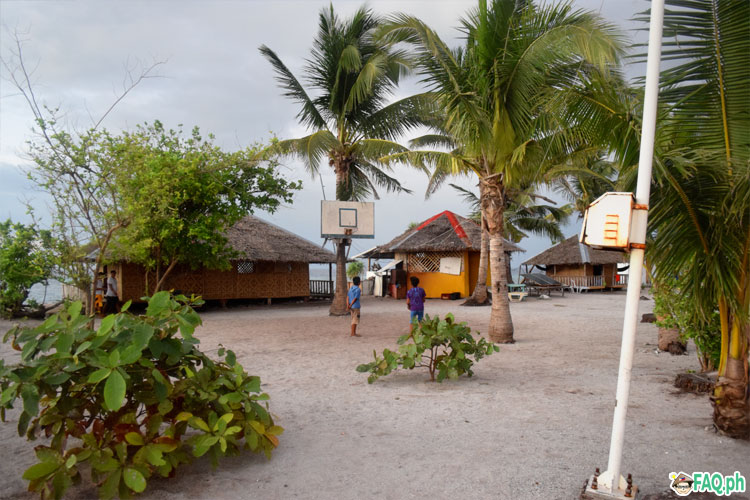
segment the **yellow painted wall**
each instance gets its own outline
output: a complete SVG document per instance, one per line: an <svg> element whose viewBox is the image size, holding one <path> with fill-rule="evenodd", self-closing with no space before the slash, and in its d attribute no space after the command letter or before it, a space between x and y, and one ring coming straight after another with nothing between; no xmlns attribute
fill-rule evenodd
<svg viewBox="0 0 750 500"><path fill-rule="evenodd" d="M459 292L462 298L467 297L471 292L469 285L469 275L470 269L468 252L464 252L463 259L462 273L459 275L450 275L437 272L431 273L414 273L407 271L407 285L408 289L412 288L410 281L411 276L416 276L420 281L419 285L425 290L427 298L440 298L443 293L448 293Z"/></svg>

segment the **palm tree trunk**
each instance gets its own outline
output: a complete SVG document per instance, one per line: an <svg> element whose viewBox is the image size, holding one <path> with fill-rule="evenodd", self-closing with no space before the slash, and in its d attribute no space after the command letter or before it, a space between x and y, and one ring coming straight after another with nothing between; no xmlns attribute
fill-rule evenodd
<svg viewBox="0 0 750 500"><path fill-rule="evenodd" d="M334 296L332 303L329 310L329 315L340 316L347 314L347 294L346 261L346 239L336 240L336 278ZM334 168L336 175L336 185L337 201L341 198L340 193L344 192L343 186L345 182L346 170L348 166L340 156L330 155L334 162Z"/></svg>
<svg viewBox="0 0 750 500"><path fill-rule="evenodd" d="M473 306L487 305L488 301L488 297L486 284L489 259L489 236L486 228L486 224L482 216L481 250L480 253L479 265L476 284L472 294L463 304Z"/></svg>
<svg viewBox="0 0 750 500"><path fill-rule="evenodd" d="M489 235L489 255L491 279L492 305L489 327L489 336L491 340L500 343L514 343L513 333L514 333L507 291L507 283L505 257L503 241L503 221L505 202L503 180L498 174L481 179L485 189L482 205L482 212L487 224Z"/></svg>
<svg viewBox="0 0 750 500"><path fill-rule="evenodd" d="M750 396L748 392L748 355L747 340L750 335L750 324L741 325L739 319L735 317L729 334L730 344L727 357L723 369L719 371L717 382L712 399L714 410L714 424L719 431L733 438L750 440Z"/></svg>
<svg viewBox="0 0 750 500"><path fill-rule="evenodd" d="M346 299L347 295L346 264L346 239L341 239L336 241L336 278L334 296L332 303L329 310L329 315L340 316L347 314L347 303Z"/></svg>

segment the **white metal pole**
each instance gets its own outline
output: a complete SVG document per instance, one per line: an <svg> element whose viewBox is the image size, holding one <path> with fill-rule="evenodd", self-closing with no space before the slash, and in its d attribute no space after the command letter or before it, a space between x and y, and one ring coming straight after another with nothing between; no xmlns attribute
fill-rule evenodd
<svg viewBox="0 0 750 500"><path fill-rule="evenodd" d="M611 493L616 492L619 487L622 455L634 350L638 308L640 296L648 213L647 209L635 209L633 214L630 238L631 243L642 244L631 250L629 273L630 279L628 284L616 398L607 475ZM664 0L652 0L651 7L647 67L638 177L635 204L647 207L649 201L659 85L660 59L662 38L664 7Z"/></svg>

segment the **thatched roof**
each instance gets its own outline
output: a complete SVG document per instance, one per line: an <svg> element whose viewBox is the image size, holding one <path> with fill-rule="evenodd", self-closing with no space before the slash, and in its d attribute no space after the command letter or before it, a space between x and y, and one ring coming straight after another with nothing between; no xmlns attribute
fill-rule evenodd
<svg viewBox="0 0 750 500"><path fill-rule="evenodd" d="M253 216L246 216L226 232L230 246L248 260L263 261L325 263L335 263L336 255L314 243L275 225Z"/></svg>
<svg viewBox="0 0 750 500"><path fill-rule="evenodd" d="M258 261L299 262L314 263L336 263L336 255L312 242L273 224L262 220L256 217L247 215L226 232L229 244L232 249L241 253L241 258ZM98 248L94 248L83 260L95 261L99 252ZM112 240L106 254L107 259L111 259L113 248L117 247L118 241ZM121 254L126 252L117 252Z"/></svg>
<svg viewBox="0 0 750 500"><path fill-rule="evenodd" d="M408 230L391 241L378 247L378 251L382 253L391 252L429 252L448 251L481 250L481 229L479 225L471 220L448 211L444 211L423 222L416 227ZM506 252L523 252L524 250L507 240L504 240L504 248Z"/></svg>
<svg viewBox="0 0 750 500"><path fill-rule="evenodd" d="M591 248L589 246L579 243L578 236L572 236L564 241L548 249L523 263L525 265L539 265L543 266L552 265L564 265L589 264L596 265L620 263L628 261L625 254L619 251L600 250Z"/></svg>

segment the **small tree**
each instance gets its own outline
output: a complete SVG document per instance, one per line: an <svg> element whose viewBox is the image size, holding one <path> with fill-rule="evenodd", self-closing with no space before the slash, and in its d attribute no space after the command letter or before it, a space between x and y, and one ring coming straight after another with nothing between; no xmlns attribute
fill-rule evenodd
<svg viewBox="0 0 750 500"><path fill-rule="evenodd" d="M21 313L24 303L27 299L30 288L36 283L45 283L50 276L55 260L53 256L53 240L50 232L38 229L35 224L28 225L14 223L9 219L4 222L0 222L0 316L12 317Z"/></svg>
<svg viewBox="0 0 750 500"><path fill-rule="evenodd" d="M121 93L98 119L92 119L91 127L82 131L73 131L60 117L63 113L57 108L49 108L37 97L23 57L23 42L16 33L14 47L0 61L7 71L7 78L25 100L34 118L34 137L29 143L29 155L35 165L28 177L52 198L52 230L57 240L56 250L58 259L56 278L88 292L87 306L92 304L94 291L91 286L95 269L99 269L111 239L117 230L128 225L130 221L129 215L121 210L114 180L116 176L104 148L110 141L110 135L100 127L112 110L136 87L144 80L153 77L153 71L163 63L158 62L126 75ZM98 249L95 266L91 265L85 258L94 249Z"/></svg>
<svg viewBox="0 0 750 500"><path fill-rule="evenodd" d="M166 130L159 120L113 138L107 147L110 162L117 173L118 196L125 211L130 217L130 224L121 231L113 248L113 256L141 264L156 275L155 281L147 284L146 295L159 291L176 265L182 263L196 267L225 268L234 254L227 244L226 231L243 217L257 209L273 211L283 202L291 202L293 191L301 188L301 183L287 181L278 174L275 163L264 164L257 160L259 147L226 153L213 143L213 136L202 137L197 126L187 138L181 130Z"/></svg>
<svg viewBox="0 0 750 500"><path fill-rule="evenodd" d="M446 378L455 379L464 374L470 377L474 374L471 368L474 362L499 351L498 346L481 338L477 341L471 334L471 330L465 322L456 323L452 314L448 314L443 321L437 316L430 318L427 314L422 322L414 325L408 335L401 336L398 340L399 347L397 352L385 349L381 358L373 351L374 361L360 365L356 368L358 372L369 373L368 383L372 383L382 376L388 375L399 367L410 369L425 367L429 370L431 380L441 382Z"/></svg>

